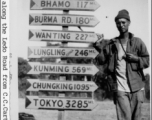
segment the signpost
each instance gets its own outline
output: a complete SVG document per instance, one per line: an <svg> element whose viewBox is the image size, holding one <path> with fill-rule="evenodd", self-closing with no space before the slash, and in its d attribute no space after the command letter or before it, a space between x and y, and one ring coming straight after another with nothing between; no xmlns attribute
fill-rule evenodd
<svg viewBox="0 0 152 120"><path fill-rule="evenodd" d="M52 74L50 73L57 74L74 74L89 75L94 75L99 71L97 67L96 69L96 66L92 64L63 64L47 63L33 62L29 62L30 67L31 65L31 70L26 74L36 74L45 73Z"/></svg>
<svg viewBox="0 0 152 120"><path fill-rule="evenodd" d="M80 42L85 43L93 43L99 39L95 33L93 32L84 32L80 31L82 32L76 31L63 31L47 30L30 30L29 33L29 40L36 41L46 41L50 42L48 41L61 42L77 42L82 43ZM102 37L103 37L102 33L101 36Z"/></svg>
<svg viewBox="0 0 152 120"><path fill-rule="evenodd" d="M76 58L80 57L83 58L95 58L97 56L98 52L93 48L73 48L65 47L67 48L57 47L28 47L28 58L40 58L45 57L60 58L67 58L71 57Z"/></svg>
<svg viewBox="0 0 152 120"><path fill-rule="evenodd" d="M63 14L30 14L29 19L29 24L32 25L51 25L66 26L80 26L91 27L95 27L99 22L94 16L90 15L79 15Z"/></svg>
<svg viewBox="0 0 152 120"><path fill-rule="evenodd" d="M79 91L84 92L93 92L98 88L96 84L94 82L90 81L84 82L86 81L68 81L52 80L46 80L32 79L28 79L28 81L30 84L29 89L28 87L27 91L41 91L39 90L44 91L68 91L81 92Z"/></svg>
<svg viewBox="0 0 152 120"><path fill-rule="evenodd" d="M52 30L29 30L29 40L34 41L58 42L62 42L62 47L51 47L53 46L45 47L28 47L28 58L61 58L61 63L48 63L44 61L42 63L38 62L28 62L32 69L26 74L44 74L42 75L49 74L60 74L60 78L57 80L50 80L45 75L45 79L28 79L29 87L26 91L49 92L49 93L54 91L58 93L58 97L42 96L26 96L26 103L25 107L31 109L56 109L59 111L58 116L58 120L64 120L64 116L65 112L64 110L91 110L97 105L93 99L83 97L87 97L87 93L91 92L93 98L93 92L97 89L97 85L94 82L86 80L86 75L95 75L99 71L94 64L71 64L67 63L66 58L95 58L98 53L94 48L84 48L74 47L76 48L67 47L68 43L67 42L89 43L93 43L103 37L103 35L98 35L93 32L68 31L68 26L87 27L95 27L99 22L94 16L90 15L75 15L69 14L69 10L82 11L94 11L99 8L99 4L94 0L30 0L30 10L63 10L63 14L33 14L33 13L29 15L29 25L34 26L49 26L53 25L62 26L62 31ZM73 81L73 75L84 75L84 81ZM79 98L72 96L72 92L77 93L83 93L84 96ZM66 81L66 76L64 75L68 75L71 74L71 81ZM72 97L67 97L64 92L70 93Z"/></svg>
<svg viewBox="0 0 152 120"><path fill-rule="evenodd" d="M71 10L86 11L94 11L100 7L100 6L96 1L92 0L31 0L30 9L33 10Z"/></svg>
<svg viewBox="0 0 152 120"><path fill-rule="evenodd" d="M62 98L46 97L47 98L43 97L43 98L36 96L26 96L26 108L33 109L60 109L69 110L73 109L77 110L75 109L82 110L89 110L93 109L97 105L95 101L91 99L77 98L79 99L73 98Z"/></svg>

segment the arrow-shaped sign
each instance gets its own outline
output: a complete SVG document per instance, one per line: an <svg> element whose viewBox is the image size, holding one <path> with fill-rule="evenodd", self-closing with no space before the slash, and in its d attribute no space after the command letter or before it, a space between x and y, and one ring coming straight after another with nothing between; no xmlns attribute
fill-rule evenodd
<svg viewBox="0 0 152 120"><path fill-rule="evenodd" d="M97 2L93 0L88 0L90 1L86 0L31 0L30 9L33 10L71 10L86 11L94 11L100 7L100 6Z"/></svg>
<svg viewBox="0 0 152 120"><path fill-rule="evenodd" d="M28 81L30 84L29 89L28 87L27 91L41 91L39 90L48 91L76 91L87 92L91 92L95 91L98 87L97 86L94 82L90 81L84 82L86 81L67 81L51 80L46 80L32 79L28 79Z"/></svg>
<svg viewBox="0 0 152 120"><path fill-rule="evenodd" d="M98 52L93 48L70 48L66 47L68 48L51 47L28 47L28 58L35 58L48 57L63 58L74 57L79 58L77 57L85 58L83 57L88 58L95 58L98 54Z"/></svg>
<svg viewBox="0 0 152 120"><path fill-rule="evenodd" d="M31 70L27 73L30 74L35 74L46 73L51 74L49 73L58 74L79 74L86 75L84 74L94 75L99 71L95 65L91 64L61 64L49 63L51 64L47 63L33 62L28 62L31 67Z"/></svg>
<svg viewBox="0 0 152 120"><path fill-rule="evenodd" d="M84 99L78 98L79 99L73 98L74 99L70 98L56 98L52 97L46 98L41 98L37 96L26 96L26 108L31 109L66 109L66 110L70 109L85 110L90 110L96 107L97 105L97 104L94 100L90 99L86 99L82 98Z"/></svg>
<svg viewBox="0 0 152 120"><path fill-rule="evenodd" d="M69 15L63 14L30 14L29 17L29 24L32 25L52 25L67 26L77 26L92 27L96 26L99 22L94 16L90 15L75 15L67 14Z"/></svg>
<svg viewBox="0 0 152 120"><path fill-rule="evenodd" d="M63 31L47 30L30 30L29 33L29 40L40 41L50 41L61 42L65 41L70 42L77 42L81 43L79 42L86 43L93 43L97 41L98 40L98 36L99 34L97 35L96 33L92 32L86 32L70 31ZM101 37L103 37L103 34L101 34Z"/></svg>

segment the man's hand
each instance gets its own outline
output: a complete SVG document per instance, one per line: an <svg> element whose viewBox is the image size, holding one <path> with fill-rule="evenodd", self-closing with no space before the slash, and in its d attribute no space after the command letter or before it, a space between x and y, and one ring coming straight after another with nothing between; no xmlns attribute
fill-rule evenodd
<svg viewBox="0 0 152 120"><path fill-rule="evenodd" d="M130 53L126 53L126 59L130 61L131 62L138 62L139 61L139 57L135 55Z"/></svg>
<svg viewBox="0 0 152 120"><path fill-rule="evenodd" d="M103 34L97 34L99 33L96 34L98 39L96 42L96 44L100 44L104 37Z"/></svg>

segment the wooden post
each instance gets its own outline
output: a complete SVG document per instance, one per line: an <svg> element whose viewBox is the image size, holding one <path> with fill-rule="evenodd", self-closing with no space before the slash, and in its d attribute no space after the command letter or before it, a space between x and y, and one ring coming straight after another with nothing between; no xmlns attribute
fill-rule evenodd
<svg viewBox="0 0 152 120"><path fill-rule="evenodd" d="M59 110L58 113L58 120L64 120L65 112L65 110ZM68 26L62 26L62 30L64 31L68 31ZM63 47L67 47L68 43L66 42L62 42L62 45ZM66 81L64 80L66 80L66 76L60 76L60 80ZM69 10L63 10L63 14L68 14L69 12ZM59 97L65 97L65 94L63 93L59 93ZM61 63L66 63L68 62L64 59L65 60L61 59Z"/></svg>

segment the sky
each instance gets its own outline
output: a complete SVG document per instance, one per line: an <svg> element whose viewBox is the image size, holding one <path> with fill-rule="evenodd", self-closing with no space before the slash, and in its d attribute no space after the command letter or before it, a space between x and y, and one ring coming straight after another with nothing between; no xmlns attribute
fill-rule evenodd
<svg viewBox="0 0 152 120"><path fill-rule="evenodd" d="M97 10L92 12L88 11L70 11L69 14L88 15L93 15L101 22L94 27L82 27L83 31L94 31L92 32L103 34L105 39L110 39L115 37L119 35L119 33L116 27L114 20L115 16L117 15L119 10L125 9L129 11L130 16L131 20L131 24L129 30L131 32L137 37L141 38L147 46L149 53L151 53L150 34L149 24L150 24L149 14L148 7L149 7L148 0L95 0L99 3L100 7ZM11 18L10 25L10 44L11 50L15 50L14 54L19 57L23 57L23 58L27 59L27 47L30 46L46 46L46 42L29 41L28 38L28 33L29 29L35 29L56 30L60 30L63 28L59 26L30 26L29 23L29 14L32 13L61 13L62 15L62 11L52 10L43 11L41 10L30 10L30 0L12 0L14 1L10 1L10 20ZM78 46L85 47L88 45L86 44L76 44L68 43L68 46L73 46L77 47ZM80 31L77 27L69 27L69 31L70 30ZM148 69L145 71L148 72Z"/></svg>
<svg viewBox="0 0 152 120"><path fill-rule="evenodd" d="M100 22L97 26L88 28L89 27L82 27L83 31L94 31L92 32L103 34L105 39L110 39L115 37L119 35L119 33L116 27L114 20L115 16L117 15L119 10L125 9L129 11L130 16L131 20L131 24L129 30L131 32L137 37L141 38L144 42L145 43L150 54L151 56L151 33L150 28L151 24L150 15L151 14L150 7L151 3L148 2L148 0L95 0L100 4L100 8L93 12L85 11L87 12L79 11L72 11L68 12L71 14L86 15L94 15ZM17 66L17 61L18 57L23 57L21 58L27 59L27 48L30 46L46 46L46 42L29 41L28 39L28 35L29 29L36 29L57 30L61 30L62 28L63 27L51 26L29 26L29 14L32 13L61 13L62 15L62 11L55 11L57 10L50 11L30 10L30 0L10 0L9 6L10 23L9 28L10 32L9 36L10 40L10 51L12 54L11 63L9 63L13 66L10 68L11 70L13 82L11 80L11 88L10 86L11 92L11 107L16 108L16 109L11 111L11 115L12 115L11 119L17 119L18 117L18 113L16 106L17 105L13 103L18 103L18 99L14 99L19 97L17 93L18 91L18 78L17 73L18 75ZM85 47L88 45L86 44L73 44L69 43L68 45L71 46L80 47ZM70 30L80 31L77 27L69 27L69 31ZM147 73L150 73L151 67L150 67L143 72Z"/></svg>

